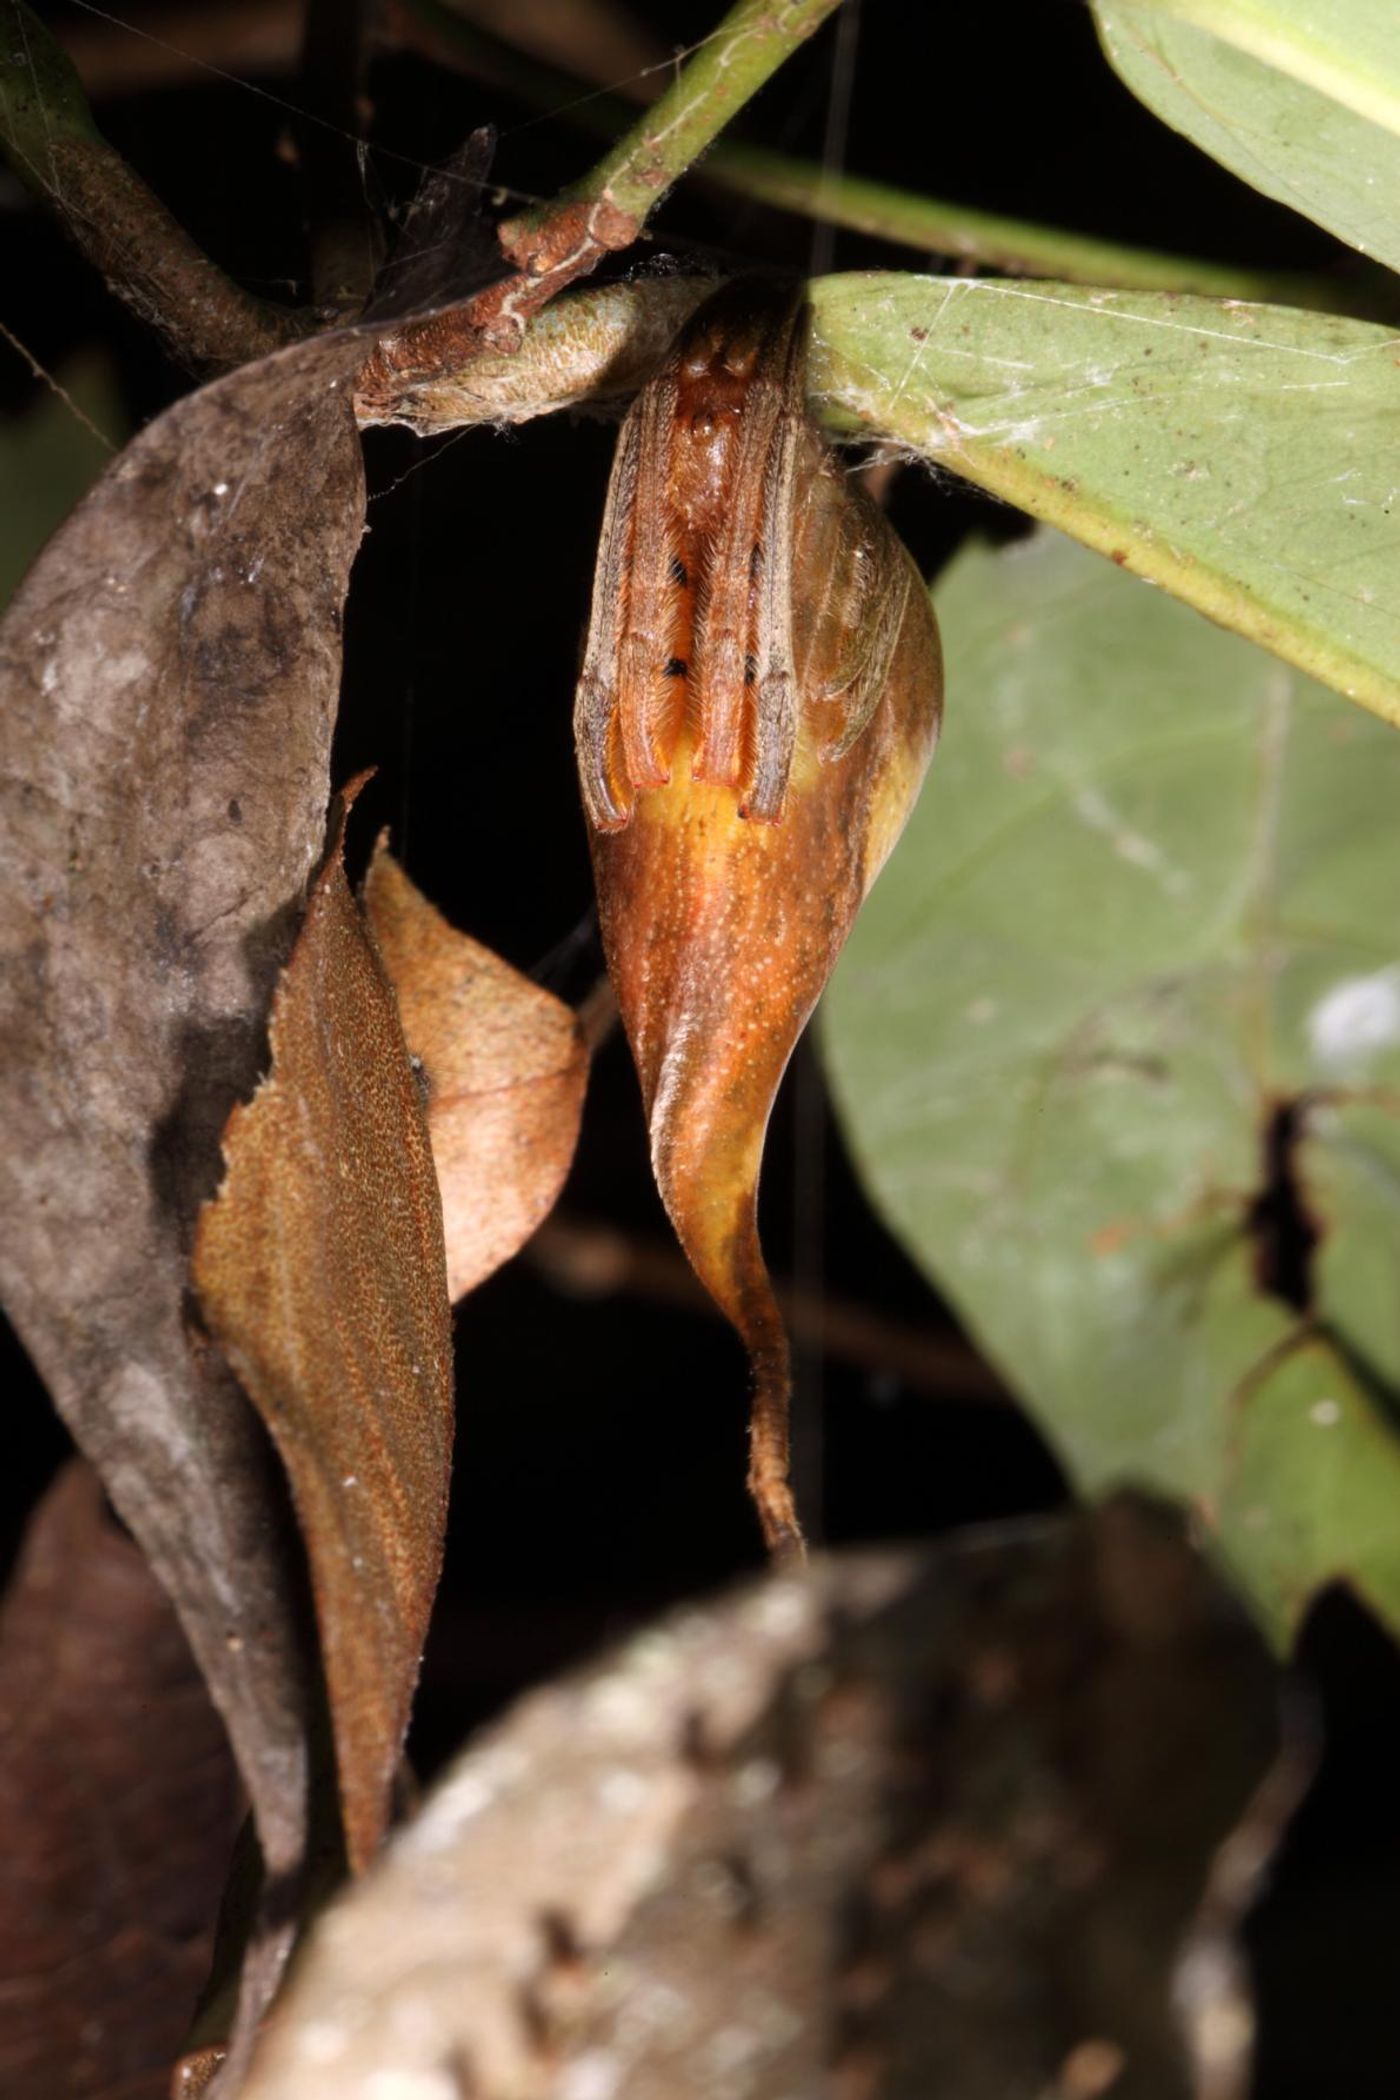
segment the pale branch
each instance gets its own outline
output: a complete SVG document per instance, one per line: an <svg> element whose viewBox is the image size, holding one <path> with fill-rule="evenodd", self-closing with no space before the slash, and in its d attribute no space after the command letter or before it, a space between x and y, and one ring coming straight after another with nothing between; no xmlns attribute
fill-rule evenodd
<svg viewBox="0 0 1400 2100"><path fill-rule="evenodd" d="M552 202L503 223L499 230L501 249L513 272L450 312L416 322L382 340L363 373L357 399L363 421L383 420L385 404L397 400L414 381L459 368L481 350L515 352L530 320L565 286L593 270L605 254L628 247L638 238L649 214L737 111L833 9L838 0L740 0L678 73L666 92L587 175Z"/></svg>
<svg viewBox="0 0 1400 2100"><path fill-rule="evenodd" d="M160 335L179 362L206 372L223 371L275 350L309 332L310 317L254 298L228 278L199 248L140 177L98 133L71 60L24 0L4 0L4 32L0 39L0 150L21 181L45 204L116 295Z"/></svg>

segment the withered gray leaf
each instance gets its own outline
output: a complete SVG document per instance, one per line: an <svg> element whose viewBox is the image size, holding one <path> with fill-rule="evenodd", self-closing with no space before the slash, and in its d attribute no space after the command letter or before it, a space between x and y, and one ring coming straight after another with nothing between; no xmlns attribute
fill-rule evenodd
<svg viewBox="0 0 1400 2100"><path fill-rule="evenodd" d="M52 1397L171 1595L232 1737L272 1875L294 1872L302 1854L305 1811L304 1693L311 1676L265 1440L235 1381L186 1317L186 1266L194 1214L219 1177L218 1137L231 1103L256 1083L268 997L322 842L345 591L363 520L363 469L347 393L363 344L328 337L242 369L175 404L128 447L45 549L0 624L0 807L8 864L0 915L0 1100L7 1136L0 1172L0 1288Z"/></svg>

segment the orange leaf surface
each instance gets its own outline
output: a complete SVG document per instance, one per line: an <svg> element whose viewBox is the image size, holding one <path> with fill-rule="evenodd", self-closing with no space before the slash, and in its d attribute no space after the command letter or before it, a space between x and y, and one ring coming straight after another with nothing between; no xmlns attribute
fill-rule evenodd
<svg viewBox="0 0 1400 2100"><path fill-rule="evenodd" d="M453 1423L451 1337L438 1195L422 1102L390 985L343 874L344 804L334 819L331 845L272 1009L270 1074L250 1103L234 1108L225 1133L226 1179L199 1219L194 1274L208 1325L263 1416L285 1463L307 1548L321 1637L350 1863L363 1868L383 1834L442 1555Z"/></svg>
<svg viewBox="0 0 1400 2100"><path fill-rule="evenodd" d="M739 279L705 302L630 412L619 436L575 720L605 953L640 1077L658 1187L690 1263L747 1345L753 1379L749 1482L770 1549L798 1551L802 1538L787 1479L791 1356L757 1233L757 1187L767 1123L782 1075L868 891L917 796L939 727L942 687L940 644L927 593L902 542L848 477L804 411L805 315L785 289Z"/></svg>
<svg viewBox="0 0 1400 2100"><path fill-rule="evenodd" d="M428 1082L428 1124L442 1202L449 1294L454 1303L518 1251L552 1209L573 1158L588 1073L588 1049L573 1011L477 942L452 928L411 882L381 841L363 890L366 913L398 1000L404 1035Z"/></svg>

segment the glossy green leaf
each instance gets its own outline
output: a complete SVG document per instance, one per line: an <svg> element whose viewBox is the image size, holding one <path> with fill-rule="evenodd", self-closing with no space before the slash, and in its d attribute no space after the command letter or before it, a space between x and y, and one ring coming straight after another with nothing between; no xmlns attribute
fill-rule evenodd
<svg viewBox="0 0 1400 2100"><path fill-rule="evenodd" d="M1360 251L1400 270L1400 11L1391 0L1092 0L1104 51L1123 81L1155 114L1257 189L1308 216Z"/></svg>
<svg viewBox="0 0 1400 2100"><path fill-rule="evenodd" d="M1090 291L1070 286L859 273L814 284L813 388L819 406L837 427L911 448L1086 543L1388 719L1400 723L1400 500L1400 338L1381 327L1319 314L1161 294Z"/></svg>
<svg viewBox="0 0 1400 2100"><path fill-rule="evenodd" d="M1086 1489L1134 1480L1188 1501L1280 1636L1319 1584L1343 1573L1400 1626L1400 1436L1386 1379L1400 1370L1400 853L1400 737L1325 691L1048 532L998 553L977 548L958 560L939 592L950 692L944 742L907 835L866 906L827 1000L826 1041L847 1129L870 1191L903 1241L949 1294ZM1269 1245L1257 1207L1281 1104L1299 1101L1291 1154L1302 1211L1321 1234L1310 1259L1295 1217L1293 1288L1332 1337L1322 1342L1296 1304L1268 1289Z"/></svg>

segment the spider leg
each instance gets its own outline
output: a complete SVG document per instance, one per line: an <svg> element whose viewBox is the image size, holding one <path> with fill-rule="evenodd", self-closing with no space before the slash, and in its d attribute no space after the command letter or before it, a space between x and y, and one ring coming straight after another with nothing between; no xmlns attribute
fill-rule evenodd
<svg viewBox="0 0 1400 2100"><path fill-rule="evenodd" d="M629 506L631 541L625 579L626 615L618 637L617 670L621 761L633 793L667 783L671 764L659 741L665 713L664 669L670 653L667 638L673 591L664 464L668 456L668 440L676 411L677 383L674 370L668 369L642 392L635 409L638 458Z"/></svg>
<svg viewBox="0 0 1400 2100"><path fill-rule="evenodd" d="M629 520L634 504L640 452L640 429L635 410L624 419L612 467L596 568L584 662L576 691L573 721L583 800L590 821L600 830L616 830L627 824L633 799L620 765L615 733L619 690L619 638L624 615Z"/></svg>
<svg viewBox="0 0 1400 2100"><path fill-rule="evenodd" d="M767 345L746 406L724 528L713 550L696 649L699 734L694 767L696 778L738 786L748 760L753 770L748 813L772 820L781 809L796 731L796 683L793 663L791 549L796 450L800 439L805 308L795 299ZM752 587L756 572L758 584L756 621Z"/></svg>
<svg viewBox="0 0 1400 2100"><path fill-rule="evenodd" d="M801 336L790 353L796 367L791 377L798 388L795 405L790 387L785 386L783 412L770 456L760 554L758 689L754 719L752 788L747 803L751 818L775 822L781 813L795 746L798 710L792 610L796 456L801 437Z"/></svg>
<svg viewBox="0 0 1400 2100"><path fill-rule="evenodd" d="M589 632L574 707L574 727L583 797L589 819L599 830L618 830L629 822L637 791L664 783L670 772L657 743L660 686L664 668L668 569L663 492L653 487L665 454L663 438L674 410L674 383L663 380L644 391L623 422L611 474L595 573Z"/></svg>

